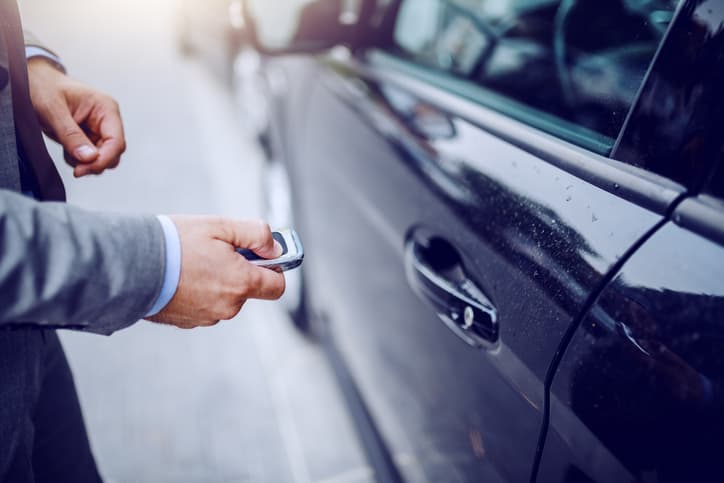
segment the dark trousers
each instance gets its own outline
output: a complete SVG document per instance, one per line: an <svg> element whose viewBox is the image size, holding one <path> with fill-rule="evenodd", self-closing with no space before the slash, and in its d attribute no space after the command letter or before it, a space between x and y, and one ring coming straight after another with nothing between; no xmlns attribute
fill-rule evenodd
<svg viewBox="0 0 724 483"><path fill-rule="evenodd" d="M3 330L0 334L0 391L0 443L0 451L6 451L5 455L0 455L0 481L8 483L96 483L101 481L90 447L72 375L57 334L53 331L29 329Z"/></svg>

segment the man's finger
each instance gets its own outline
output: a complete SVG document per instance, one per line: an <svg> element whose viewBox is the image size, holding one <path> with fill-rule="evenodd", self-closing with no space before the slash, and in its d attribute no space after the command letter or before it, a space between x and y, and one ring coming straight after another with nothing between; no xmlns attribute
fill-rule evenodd
<svg viewBox="0 0 724 483"><path fill-rule="evenodd" d="M99 156L99 150L88 138L79 125L75 121L66 107L62 106L57 108L52 118L53 123L52 128L56 138L63 146L66 152L70 153L73 158L82 163L90 163L96 160Z"/></svg>
<svg viewBox="0 0 724 483"><path fill-rule="evenodd" d="M114 159L106 160L101 157L91 164L79 164L74 167L74 176L78 178L92 174L100 174L107 170L116 168L120 162L120 156Z"/></svg>
<svg viewBox="0 0 724 483"><path fill-rule="evenodd" d="M119 164L121 155L125 152L126 147L125 142L122 138L110 138L103 141L99 148L99 156L97 162L98 163L108 168L115 168Z"/></svg>
<svg viewBox="0 0 724 483"><path fill-rule="evenodd" d="M285 290L286 286L285 278L283 274L274 271L267 268L257 267L250 264L250 282L247 288L246 298L266 300L277 300L282 296Z"/></svg>
<svg viewBox="0 0 724 483"><path fill-rule="evenodd" d="M220 233L217 238L231 244L237 248L244 248L249 249L261 257L271 259L281 256L282 252L282 248L273 238L269 225L261 221L228 221L224 220L222 223Z"/></svg>
<svg viewBox="0 0 724 483"><path fill-rule="evenodd" d="M89 120L89 126L99 140L97 144L98 156L91 164L75 166L74 175L80 177L92 174L100 174L106 170L115 168L120 164L121 155L126 151L126 143L122 120L117 104L110 98L101 103L97 116L92 116Z"/></svg>
<svg viewBox="0 0 724 483"><path fill-rule="evenodd" d="M79 164L74 167L74 177L79 178L90 175L98 175L104 172L105 170L114 168L116 166L106 166L96 161L91 164Z"/></svg>
<svg viewBox="0 0 724 483"><path fill-rule="evenodd" d="M122 125L119 116L115 116L108 122L104 122L102 128L105 132L101 132L102 140L98 147L99 155L95 161L89 164L84 164L76 166L74 170L75 177L82 177L91 174L100 174L106 170L113 169L120 165L121 155L126 151L126 145Z"/></svg>
<svg viewBox="0 0 724 483"><path fill-rule="evenodd" d="M98 162L107 167L115 167L120 157L126 151L126 142L122 119L116 104L109 99L108 106L104 107L102 118L98 127L98 134L101 140L99 147L99 157Z"/></svg>

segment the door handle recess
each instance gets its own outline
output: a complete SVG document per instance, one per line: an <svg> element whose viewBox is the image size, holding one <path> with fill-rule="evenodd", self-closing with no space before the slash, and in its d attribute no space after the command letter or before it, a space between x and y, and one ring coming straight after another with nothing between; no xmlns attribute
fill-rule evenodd
<svg viewBox="0 0 724 483"><path fill-rule="evenodd" d="M405 260L408 282L416 294L425 301L431 304L439 317L451 331L470 346L490 348L498 340L499 332L496 309L489 299L467 275L458 252L452 245L440 238L432 238L424 242L412 240L407 243L405 256Z"/></svg>

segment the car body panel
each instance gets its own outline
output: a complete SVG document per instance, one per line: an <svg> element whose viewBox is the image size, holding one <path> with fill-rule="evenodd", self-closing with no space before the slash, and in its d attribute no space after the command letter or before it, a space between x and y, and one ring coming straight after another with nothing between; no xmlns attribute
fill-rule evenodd
<svg viewBox="0 0 724 483"><path fill-rule="evenodd" d="M724 464L720 458L724 436L724 399L721 394L724 375L724 247L671 222L655 234L630 260L602 295L577 332L555 377L550 430L541 466L540 481L624 481L619 474L611 473L611 467L625 468L628 472L626 481L720 481ZM613 456L618 464L594 456L603 453Z"/></svg>
<svg viewBox="0 0 724 483"><path fill-rule="evenodd" d="M402 60L379 50L341 51L317 58L269 58L267 68L285 84L273 105L272 152L287 164L293 192L295 221L306 246L305 281L314 314L323 321L387 447L406 481L526 481L539 457L542 464L538 481L624 481L653 475L646 467L634 467L616 444L599 433L606 421L576 413L579 406L595 412L596 384L576 383L586 397L571 411L573 368L583 360L595 377L619 373L635 382L636 374L626 374L625 357L612 361L611 372L587 333L585 324L616 321L607 342L637 346L638 329L625 294L648 300L651 311L667 307L668 292L661 292L637 263L660 270L662 288L677 272L695 286L698 274L681 255L668 267L675 255L674 238L721 261L723 256L708 242L667 221L677 203L700 184L714 161L705 155L716 148L690 151L699 139L709 139L717 104L699 111L696 104L721 99L721 94L698 95L701 85L712 86L712 75L705 82L662 86L667 59L683 45L679 31L669 36L642 89L611 156L629 165L573 145L417 76ZM488 299L496 310L497 338L472 348L438 318L438 308L420 298L410 260L410 246L444 247L443 255L453 254L467 281ZM675 176L642 160L668 145L679 155L660 160L673 163L685 156L699 164L690 176ZM683 23L700 8L723 4L692 0L682 6ZM562 357L563 364L548 407L545 392ZM697 119L669 144L660 142L689 118ZM683 290L681 303L703 308L707 303ZM664 329L652 342L663 348L675 345ZM615 306L593 305L603 292ZM690 93L667 101L660 93ZM716 52L719 37L711 33L709 46ZM640 440L655 436L664 441L660 428ZM622 265L624 274L606 288ZM719 381L707 374L717 395ZM546 441L545 454L536 443Z"/></svg>
<svg viewBox="0 0 724 483"><path fill-rule="evenodd" d="M724 1L685 1L644 87L614 154L685 185L690 196L680 201L665 224L633 254L595 303L576 332L557 370L552 384L550 426L541 465L540 481L717 481L721 480L724 401L720 391L724 369L721 351L724 334L724 192L721 175L724 164L724 140L721 135L724 106L721 89L724 72ZM695 196L709 180L702 196Z"/></svg>
<svg viewBox="0 0 724 483"><path fill-rule="evenodd" d="M529 476L541 423L545 373L564 334L611 267L661 219L662 215L618 197L613 182L606 190L490 133L460 114L438 106L438 100L358 70L356 62L308 60L307 68L316 70L316 79L303 81L311 90L293 90L305 98L290 101L303 107L303 122L286 134L295 141L289 161L298 201L300 229L309 253L304 271L316 308L330 321L332 334L388 446L408 481L521 481ZM499 309L500 341L488 350L470 348L441 323L433 309L418 298L408 284L405 248L411 238L441 236L459 253L470 278ZM591 155L591 163L602 162L599 156ZM523 126L534 137L543 134ZM484 115L496 115L475 105Z"/></svg>

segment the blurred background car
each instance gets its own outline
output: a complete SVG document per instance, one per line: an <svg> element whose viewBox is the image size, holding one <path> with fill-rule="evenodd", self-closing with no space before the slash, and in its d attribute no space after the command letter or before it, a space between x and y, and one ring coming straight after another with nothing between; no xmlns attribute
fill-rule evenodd
<svg viewBox="0 0 724 483"><path fill-rule="evenodd" d="M379 481L717 481L722 473L719 455L724 448L724 359L720 355L724 334L724 201L721 178L724 151L719 127L723 121L724 2L684 0L405 0L269 2L250 0L244 3L254 45L265 54L264 69L270 91L269 143L265 181L269 214L298 228L308 250L301 283L287 306L297 324L322 341L341 380Z"/></svg>
<svg viewBox="0 0 724 483"><path fill-rule="evenodd" d="M236 99L238 112L244 128L253 135L264 149L268 147L269 95L266 79L263 70L264 61L262 55L250 45L243 12L242 0L177 0L176 8L178 49L185 55L198 58L212 71L223 84L231 89Z"/></svg>
<svg viewBox="0 0 724 483"><path fill-rule="evenodd" d="M244 29L241 0L210 0L206 1L192 0L177 0L178 44L181 51L186 54L198 54L220 75L226 80L231 81L233 63L236 56L244 43Z"/></svg>

